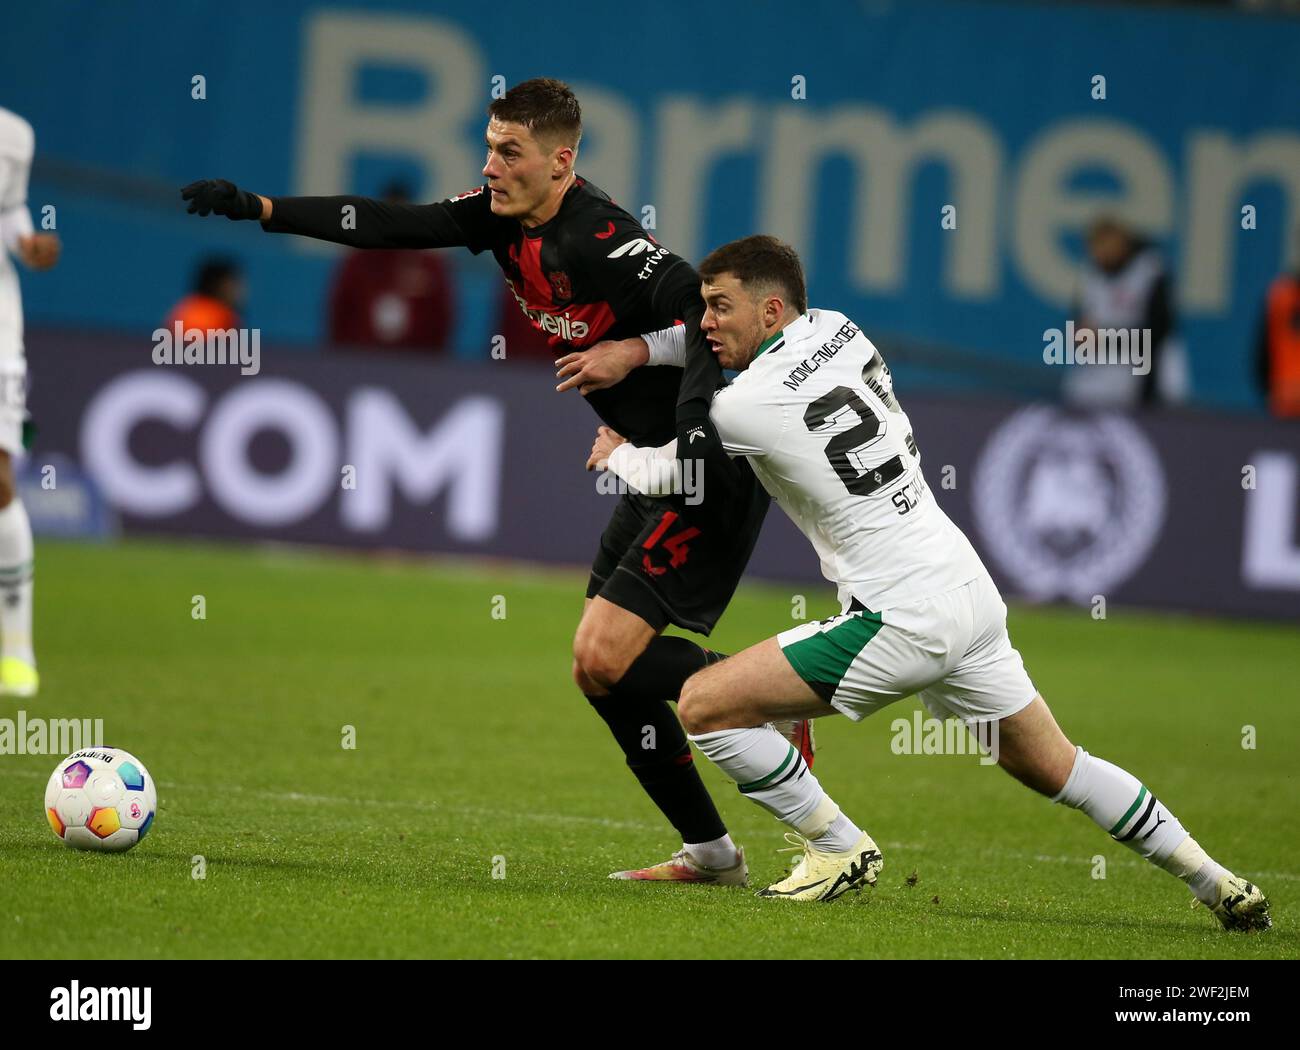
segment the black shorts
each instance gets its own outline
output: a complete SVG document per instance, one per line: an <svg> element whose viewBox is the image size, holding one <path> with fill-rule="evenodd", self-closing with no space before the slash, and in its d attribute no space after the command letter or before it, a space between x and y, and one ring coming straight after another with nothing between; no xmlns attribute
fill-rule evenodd
<svg viewBox="0 0 1300 1050"><path fill-rule="evenodd" d="M588 583L587 597L600 596L637 615L659 631L670 623L708 636L735 592L756 542L770 499L755 479L748 499L737 509L730 526L709 535L691 523L691 508L680 499L666 500L629 493L622 495L603 534Z"/></svg>

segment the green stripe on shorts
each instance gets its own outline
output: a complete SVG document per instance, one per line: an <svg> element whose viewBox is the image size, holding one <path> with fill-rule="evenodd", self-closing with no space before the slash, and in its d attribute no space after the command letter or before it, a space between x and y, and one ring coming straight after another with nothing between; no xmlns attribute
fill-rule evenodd
<svg viewBox="0 0 1300 1050"><path fill-rule="evenodd" d="M880 612L856 611L849 614L835 626L783 647L783 652L797 673L809 684L822 683L837 687L852 663L883 626Z"/></svg>

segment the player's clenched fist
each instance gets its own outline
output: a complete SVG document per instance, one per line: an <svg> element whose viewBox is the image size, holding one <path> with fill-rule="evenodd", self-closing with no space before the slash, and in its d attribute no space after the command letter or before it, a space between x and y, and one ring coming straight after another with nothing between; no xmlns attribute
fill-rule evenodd
<svg viewBox="0 0 1300 1050"><path fill-rule="evenodd" d="M258 195L242 190L227 180L198 180L182 188L181 197L189 202L188 213L206 217L212 213L223 215L232 220L249 220L269 218L269 202Z"/></svg>
<svg viewBox="0 0 1300 1050"><path fill-rule="evenodd" d="M614 449L626 442L625 438L606 426L600 426L586 466L587 471L595 469L603 470L607 468L608 460Z"/></svg>
<svg viewBox="0 0 1300 1050"><path fill-rule="evenodd" d="M647 345L641 336L623 340L601 341L588 350L572 352L557 359L557 378L565 380L555 388L560 392L576 387L583 396L595 391L608 388L618 383L635 368L646 363L648 359Z"/></svg>
<svg viewBox="0 0 1300 1050"><path fill-rule="evenodd" d="M18 255L25 265L36 271L52 269L60 259L61 243L57 235L46 233L36 233L18 238Z"/></svg>

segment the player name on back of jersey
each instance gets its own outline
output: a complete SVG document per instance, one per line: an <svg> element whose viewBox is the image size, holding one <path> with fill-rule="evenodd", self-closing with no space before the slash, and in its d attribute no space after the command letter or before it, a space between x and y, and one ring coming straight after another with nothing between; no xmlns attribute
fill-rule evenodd
<svg viewBox="0 0 1300 1050"><path fill-rule="evenodd" d="M831 360L848 342L862 332L853 321L847 320L829 341L823 343L820 348L809 357L802 360L789 374L788 378L783 381L783 385L791 390L795 390L825 363Z"/></svg>

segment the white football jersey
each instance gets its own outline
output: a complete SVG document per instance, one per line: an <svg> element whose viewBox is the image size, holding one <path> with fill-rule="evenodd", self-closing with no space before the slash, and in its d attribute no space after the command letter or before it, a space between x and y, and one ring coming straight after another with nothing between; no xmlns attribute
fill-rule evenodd
<svg viewBox="0 0 1300 1050"><path fill-rule="evenodd" d="M946 593L986 573L970 542L938 506L922 475L919 449L908 418L894 396L890 372L873 344L850 319L838 312L813 309L765 342L749 367L715 395L709 414L729 455L747 457L759 481L812 543L826 578L836 584L845 609L854 597L869 610L878 611ZM674 490L681 474L674 441L659 451L620 446L609 459L609 468L634 487L653 496Z"/></svg>
<svg viewBox="0 0 1300 1050"><path fill-rule="evenodd" d="M0 250L0 358L21 355L23 351L23 321L18 276L9 252L14 250L18 236L33 232L27 204L28 180L34 149L34 132L27 121L8 110L0 108L0 225L6 250Z"/></svg>

